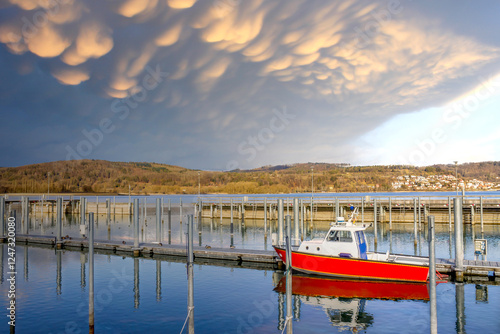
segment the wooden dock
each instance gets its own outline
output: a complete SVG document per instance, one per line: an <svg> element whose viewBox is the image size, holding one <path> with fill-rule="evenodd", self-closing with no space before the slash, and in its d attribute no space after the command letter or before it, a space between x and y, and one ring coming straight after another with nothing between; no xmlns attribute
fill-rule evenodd
<svg viewBox="0 0 500 334"><path fill-rule="evenodd" d="M283 269L283 264L274 251L256 250L243 250L227 248L208 248L195 246L194 249L195 262L216 261L229 262L238 266L265 269ZM109 254L150 257L164 256L180 258L186 258L187 252L186 246L182 245L166 245L154 243L141 243L138 249L134 248L132 243L129 244L110 241L95 241L94 248L97 252L103 251ZM488 280L500 281L500 262L464 260L464 275L467 281L490 281ZM18 235L16 237L16 241L18 245L24 244L29 245L46 245L50 247L57 247L56 238L52 236ZM67 238L62 241L61 247L65 249L82 251L88 249L88 239L83 239ZM454 275L455 260L451 259L436 259L436 269L443 274Z"/></svg>

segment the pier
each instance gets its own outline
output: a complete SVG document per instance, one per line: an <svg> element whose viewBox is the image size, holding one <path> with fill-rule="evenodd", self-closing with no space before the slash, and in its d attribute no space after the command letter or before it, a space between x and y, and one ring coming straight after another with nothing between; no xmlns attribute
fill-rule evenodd
<svg viewBox="0 0 500 334"><path fill-rule="evenodd" d="M294 205L298 205L300 214L304 220L315 221L335 221L337 216L347 219L352 207L359 207L361 221L396 222L406 223L425 222L429 215L433 215L437 224L451 223L452 209L452 198L461 197L463 205L463 220L465 224L500 224L500 196L493 195L485 196L468 195L448 196L412 196L403 194L399 196L328 196L321 194L313 197L297 196L219 196L201 196L191 202L185 201L184 208L195 210L195 216L200 212L202 218L220 218L224 219L233 217L237 219L251 218L261 220L278 220L278 200L282 198L287 214L293 211ZM56 197L62 197L62 206L63 214L74 214L78 215L84 212L95 212L97 219L103 214L108 217L125 216L133 215L133 198L125 196L54 196L36 195L32 196L4 195L5 205L9 207L18 205L29 206L29 212L33 215L56 214ZM177 197L179 204L172 208L165 195L149 199L143 196L139 203L145 215L154 215L156 209L155 198L161 198L161 215L175 209L182 217L182 197ZM82 207L82 198L86 199L85 209ZM177 196L168 196L169 199Z"/></svg>
<svg viewBox="0 0 500 334"><path fill-rule="evenodd" d="M209 248L193 246L193 250L195 262L222 262L227 264L259 269L283 269L284 265L274 251L256 250L242 250L222 248ZM94 241L94 251L113 255L137 257L138 256L155 258L165 256L185 259L187 255L186 245L166 245L154 243L146 243L140 244L138 253L132 243L128 244L110 241ZM492 281L500 284L500 262L475 260L463 260L465 282L473 282ZM30 246L39 246L43 245L55 248L57 244L56 237L27 235L17 235L16 239L19 245L23 243ZM62 248L73 251L83 251L89 248L88 239L63 239ZM455 259L436 259L436 268L441 274L455 275Z"/></svg>

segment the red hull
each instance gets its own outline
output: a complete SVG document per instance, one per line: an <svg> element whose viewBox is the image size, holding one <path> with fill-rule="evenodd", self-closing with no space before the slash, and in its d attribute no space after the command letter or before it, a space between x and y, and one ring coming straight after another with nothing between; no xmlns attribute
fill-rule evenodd
<svg viewBox="0 0 500 334"><path fill-rule="evenodd" d="M429 300L427 285L420 283L379 282L372 281L352 280L345 280L314 277L308 277L293 275L292 280L292 293L304 296L340 297L345 298L361 298L365 299L370 298L378 299L405 300ZM286 292L286 277L282 277L275 290L284 293Z"/></svg>
<svg viewBox="0 0 500 334"><path fill-rule="evenodd" d="M427 266L411 265L387 262L337 257L331 256L317 255L292 251L292 268L299 271L312 274L361 279L369 279L399 281L412 282L427 282L429 269ZM285 249L274 247L282 261L286 262L286 254Z"/></svg>

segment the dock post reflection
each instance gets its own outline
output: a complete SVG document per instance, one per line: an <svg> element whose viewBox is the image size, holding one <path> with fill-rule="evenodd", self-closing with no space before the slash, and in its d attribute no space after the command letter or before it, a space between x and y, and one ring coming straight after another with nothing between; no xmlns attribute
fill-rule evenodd
<svg viewBox="0 0 500 334"><path fill-rule="evenodd" d="M294 316L296 320L300 320L300 315L301 301L298 295L294 295L293 298L294 307L293 305Z"/></svg>
<svg viewBox="0 0 500 334"><path fill-rule="evenodd" d="M3 283L4 281L4 275L3 266L4 264L3 255L4 251L3 253L4 248L3 245L0 245L0 283Z"/></svg>
<svg viewBox="0 0 500 334"><path fill-rule="evenodd" d="M194 334L194 290L193 267L194 256L193 251L193 215L188 215L188 247L187 262L188 284L188 333Z"/></svg>
<svg viewBox="0 0 500 334"><path fill-rule="evenodd" d="M431 333L437 333L437 311L436 288L436 270L435 247L435 216L428 216L428 229L429 251L429 267L430 305Z"/></svg>
<svg viewBox="0 0 500 334"><path fill-rule="evenodd" d="M282 331L284 327L285 323L284 306L284 297L283 293L278 293L278 330Z"/></svg>
<svg viewBox="0 0 500 334"><path fill-rule="evenodd" d="M464 283L455 282L455 286L456 306L456 331L458 334L463 333L465 333L465 326L466 322L465 315L465 311L464 288Z"/></svg>
<svg viewBox="0 0 500 334"><path fill-rule="evenodd" d="M161 262L160 260L156 260L156 299L158 302L161 301Z"/></svg>
<svg viewBox="0 0 500 334"><path fill-rule="evenodd" d="M90 212L89 215L89 219L88 236L89 240L88 244L89 250L88 249L89 255L89 333L92 334L94 333L94 213Z"/></svg>
<svg viewBox="0 0 500 334"><path fill-rule="evenodd" d="M82 252L80 255L81 272L80 279L80 284L83 291L86 285L85 267L87 259L86 254Z"/></svg>
<svg viewBox="0 0 500 334"><path fill-rule="evenodd" d="M139 283L139 258L135 257L134 260L134 289L133 287L134 295L134 308L137 309L139 308L140 302Z"/></svg>
<svg viewBox="0 0 500 334"><path fill-rule="evenodd" d="M29 279L29 270L28 259L28 255L29 249L27 245L24 248L24 277L25 281L28 281Z"/></svg>
<svg viewBox="0 0 500 334"><path fill-rule="evenodd" d="M59 295L61 294L62 288L62 251L60 250L56 250L56 294Z"/></svg>

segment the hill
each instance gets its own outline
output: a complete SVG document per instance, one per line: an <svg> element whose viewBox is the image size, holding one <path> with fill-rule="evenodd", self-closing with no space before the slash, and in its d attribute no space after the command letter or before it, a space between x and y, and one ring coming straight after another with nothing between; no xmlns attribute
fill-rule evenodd
<svg viewBox="0 0 500 334"><path fill-rule="evenodd" d="M438 165L422 167L406 166L350 166L346 164L306 163L288 165L266 166L250 170L240 170L225 172L193 170L171 165L142 162L113 162L101 160L75 160L71 161L60 161L15 167L0 167L0 193L17 193L21 192L46 193L50 186L50 193L117 193L128 194L130 188L131 194L173 193L178 194L185 193L198 194L198 179L201 193L278 193L311 192L312 171L314 172L314 192L355 192L405 190L454 190L456 186L455 173L455 165ZM467 189L490 189L498 187L500 172L500 162L482 162L457 165L459 182L465 182Z"/></svg>

